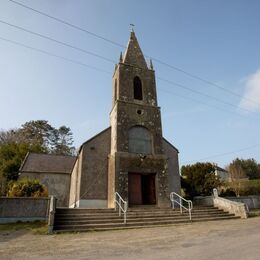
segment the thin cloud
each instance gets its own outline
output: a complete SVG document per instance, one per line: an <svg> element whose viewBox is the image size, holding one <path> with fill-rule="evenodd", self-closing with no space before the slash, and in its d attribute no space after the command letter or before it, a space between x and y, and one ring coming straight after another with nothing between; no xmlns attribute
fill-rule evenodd
<svg viewBox="0 0 260 260"><path fill-rule="evenodd" d="M253 112L257 111L260 107L260 69L258 69L255 73L249 76L245 82L245 92L243 97L241 101L240 100L239 108L241 108L249 110Z"/></svg>

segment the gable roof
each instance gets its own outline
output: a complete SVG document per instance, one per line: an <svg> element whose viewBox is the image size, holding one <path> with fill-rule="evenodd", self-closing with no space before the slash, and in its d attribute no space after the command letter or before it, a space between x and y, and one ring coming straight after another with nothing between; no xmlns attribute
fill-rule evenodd
<svg viewBox="0 0 260 260"><path fill-rule="evenodd" d="M46 154L32 153L28 153L25 158L21 166L19 171L22 173L25 172L46 173L63 173L70 174L72 171L75 162L77 157L73 156L55 155Z"/></svg>
<svg viewBox="0 0 260 260"><path fill-rule="evenodd" d="M228 171L216 165L215 166L215 170L225 172L229 173L228 172Z"/></svg>
<svg viewBox="0 0 260 260"><path fill-rule="evenodd" d="M164 141L168 144L174 149L178 152L176 153L179 153L179 150L171 143L165 138L163 136L163 141Z"/></svg>
<svg viewBox="0 0 260 260"><path fill-rule="evenodd" d="M97 134L86 141L81 145L78 151L78 155L82 149L83 146L93 140L97 137L101 135L106 132L111 130L111 127L110 126L108 127Z"/></svg>

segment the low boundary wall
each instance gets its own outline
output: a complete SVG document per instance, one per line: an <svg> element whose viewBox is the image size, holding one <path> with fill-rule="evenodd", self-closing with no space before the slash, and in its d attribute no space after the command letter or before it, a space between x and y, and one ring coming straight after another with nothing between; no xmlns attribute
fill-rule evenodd
<svg viewBox="0 0 260 260"><path fill-rule="evenodd" d="M194 206L213 206L213 196L197 196L193 198L193 202Z"/></svg>
<svg viewBox="0 0 260 260"><path fill-rule="evenodd" d="M226 197L227 199L238 202L245 203L249 209L249 210L252 209L260 209L260 196L253 195L255 196L249 196L233 197Z"/></svg>
<svg viewBox="0 0 260 260"><path fill-rule="evenodd" d="M213 200L213 204L214 206L224 210L225 211L235 214L235 216L238 216L242 218L246 218L248 217L247 213L246 206L244 203L232 201L231 200L220 197L214 197Z"/></svg>
<svg viewBox="0 0 260 260"><path fill-rule="evenodd" d="M0 223L14 223L20 221L25 222L30 221L34 221L38 220L47 222L49 213L49 208L50 198L42 198L22 197L18 198L0 197Z"/></svg>

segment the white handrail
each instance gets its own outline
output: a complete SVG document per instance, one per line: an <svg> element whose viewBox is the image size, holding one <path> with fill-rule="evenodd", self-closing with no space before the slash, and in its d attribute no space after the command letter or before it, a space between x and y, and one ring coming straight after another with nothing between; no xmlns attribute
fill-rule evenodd
<svg viewBox="0 0 260 260"><path fill-rule="evenodd" d="M193 204L191 200L186 200L186 199L182 197L178 194L174 192L171 192L170 194L170 198L172 205L173 210L175 207L175 205L173 204L177 203L180 207L180 211L182 215L182 208L183 208L189 212L189 217L191 221L191 212L193 208ZM188 208L183 205L182 201L183 201L187 202L188 206ZM179 198L179 201L174 198L175 196Z"/></svg>
<svg viewBox="0 0 260 260"><path fill-rule="evenodd" d="M127 201L123 200L119 193L117 192L115 192L115 210L117 210L117 206L118 204L119 216L121 216L121 210L124 214L124 224L126 224L126 214L128 206L127 203L128 205ZM122 208L122 204L123 202L123 206Z"/></svg>

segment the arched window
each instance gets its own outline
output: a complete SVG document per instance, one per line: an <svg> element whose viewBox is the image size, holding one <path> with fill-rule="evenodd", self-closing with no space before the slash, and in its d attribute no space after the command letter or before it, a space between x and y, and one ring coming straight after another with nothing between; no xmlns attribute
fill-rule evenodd
<svg viewBox="0 0 260 260"><path fill-rule="evenodd" d="M134 99L141 100L143 99L142 86L142 84L140 78L136 76L134 79L133 83L134 87Z"/></svg>
<svg viewBox="0 0 260 260"><path fill-rule="evenodd" d="M129 145L129 152L131 153L150 154L152 153L152 144L151 135L149 131L144 127L139 126L135 126L131 128L130 127L128 135Z"/></svg>

